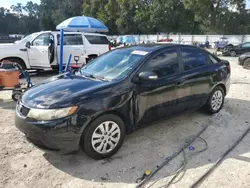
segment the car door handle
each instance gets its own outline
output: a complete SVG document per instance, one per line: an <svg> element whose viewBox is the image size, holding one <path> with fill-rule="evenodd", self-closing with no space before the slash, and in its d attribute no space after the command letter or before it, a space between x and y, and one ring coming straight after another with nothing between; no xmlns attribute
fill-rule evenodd
<svg viewBox="0 0 250 188"><path fill-rule="evenodd" d="M28 50L25 48L21 49L18 50L25 52Z"/></svg>

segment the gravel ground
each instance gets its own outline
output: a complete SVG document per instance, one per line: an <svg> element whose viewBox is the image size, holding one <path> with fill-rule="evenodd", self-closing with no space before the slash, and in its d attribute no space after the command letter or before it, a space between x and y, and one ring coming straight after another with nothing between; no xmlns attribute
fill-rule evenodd
<svg viewBox="0 0 250 188"><path fill-rule="evenodd" d="M190 150L186 150L186 154L188 161L183 178L177 178L175 182L170 187L179 187L183 188L188 187L206 172L216 161L241 135L250 125L250 120L249 116L250 110L250 72L237 64L237 58L224 58L231 62L232 71L230 91L226 98L224 107L219 114L208 116L201 111L191 112L175 117L163 122L141 129L126 137L124 144L115 156L107 160L96 161L89 158L81 151L75 155L62 156L43 152L27 142L23 134L14 127L14 112L15 104L10 98L11 92L1 91L0 94L0 187L11 188L15 187L24 188L61 188L93 188L109 187L114 188L131 187L135 187L136 179L140 177L146 169L153 169L158 165L166 158L181 148L185 142L193 135L197 134L204 126L208 125L207 129L201 136L208 143L208 150L193 156L196 151L202 150L205 146L204 140L198 139L192 144L194 151ZM250 132L237 147L227 156L223 162L203 183L200 187L211 188L215 187L238 188L250 187L250 151L249 147L250 139ZM151 179L147 187L154 182L154 187L166 186L177 170L183 162L183 154L179 154L170 164L166 166ZM33 77L33 81L36 82L54 74L53 72L46 72Z"/></svg>

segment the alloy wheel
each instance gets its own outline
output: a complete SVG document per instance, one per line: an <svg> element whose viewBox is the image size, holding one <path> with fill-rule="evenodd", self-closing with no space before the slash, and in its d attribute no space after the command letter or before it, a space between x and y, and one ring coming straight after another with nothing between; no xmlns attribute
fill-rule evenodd
<svg viewBox="0 0 250 188"><path fill-rule="evenodd" d="M223 95L222 91L219 90L215 91L215 92L212 97L211 104L212 109L215 111L219 110L223 102Z"/></svg>
<svg viewBox="0 0 250 188"><path fill-rule="evenodd" d="M97 152L101 154L109 153L110 152L116 147L119 142L121 134L121 131L119 127L116 122L110 121L106 121L97 126L92 135L91 142L93 149Z"/></svg>

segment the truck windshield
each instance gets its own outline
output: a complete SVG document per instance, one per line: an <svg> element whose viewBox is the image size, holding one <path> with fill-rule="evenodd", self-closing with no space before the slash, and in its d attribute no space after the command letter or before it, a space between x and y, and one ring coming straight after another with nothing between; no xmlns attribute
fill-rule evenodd
<svg viewBox="0 0 250 188"><path fill-rule="evenodd" d="M83 76L88 76L92 78L97 78L109 81L112 80L122 79L128 76L131 72L138 64L144 57L148 52L144 51L140 51L131 49L121 49L113 51L112 51L101 56L95 59L80 69L76 74L80 74Z"/></svg>
<svg viewBox="0 0 250 188"><path fill-rule="evenodd" d="M35 38L35 37L39 35L39 33L34 33L32 34L27 36L19 41L14 42L17 44L25 43L30 42L31 42L31 40Z"/></svg>

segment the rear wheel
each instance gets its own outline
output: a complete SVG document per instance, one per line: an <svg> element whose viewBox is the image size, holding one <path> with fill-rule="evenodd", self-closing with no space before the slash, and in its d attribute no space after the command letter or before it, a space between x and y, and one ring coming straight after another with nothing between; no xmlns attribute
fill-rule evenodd
<svg viewBox="0 0 250 188"><path fill-rule="evenodd" d="M207 102L206 108L207 106L207 111L212 114L217 113L220 111L223 106L224 103L225 93L222 87L218 86L211 92L211 94Z"/></svg>
<svg viewBox="0 0 250 188"><path fill-rule="evenodd" d="M97 57L99 56L95 55L89 55L87 59L86 58L86 63L88 63Z"/></svg>
<svg viewBox="0 0 250 188"><path fill-rule="evenodd" d="M237 55L236 52L237 51L230 51L230 55L231 57L235 57Z"/></svg>
<svg viewBox="0 0 250 188"><path fill-rule="evenodd" d="M250 58L248 59L246 59L243 64L243 68L248 69L250 69Z"/></svg>
<svg viewBox="0 0 250 188"><path fill-rule="evenodd" d="M120 148L123 142L125 135L125 127L123 122L118 116L111 114L107 114L109 115L104 115L98 118L91 123L85 130L81 140L80 145L82 148L86 153L86 154L95 159L101 159L109 157L115 154Z"/></svg>

